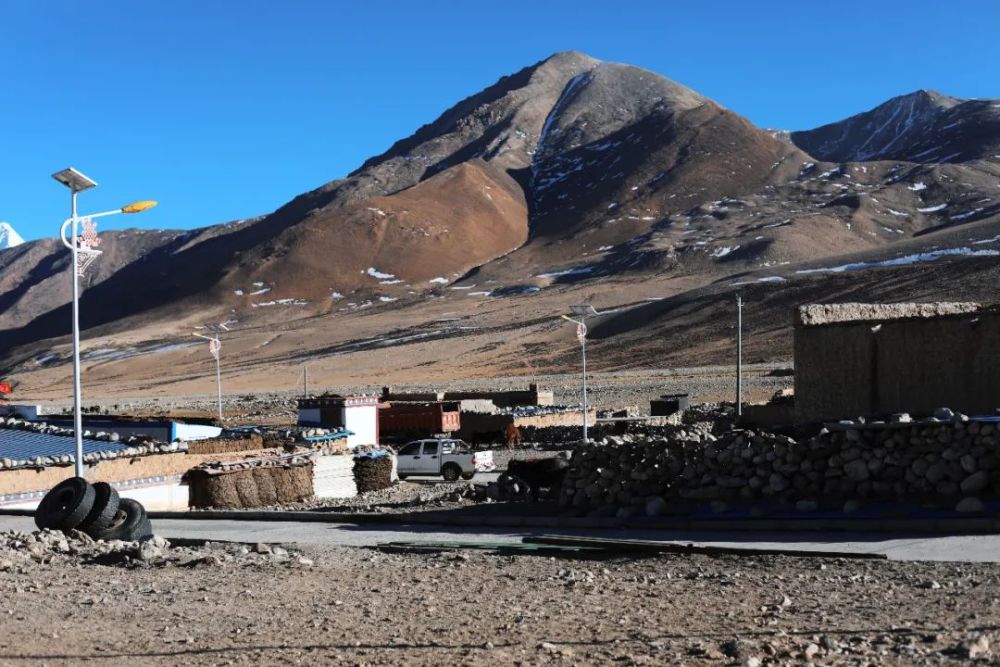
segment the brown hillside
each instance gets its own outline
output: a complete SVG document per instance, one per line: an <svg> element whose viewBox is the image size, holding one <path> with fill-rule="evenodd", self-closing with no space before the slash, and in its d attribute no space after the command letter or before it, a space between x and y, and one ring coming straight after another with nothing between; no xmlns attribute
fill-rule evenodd
<svg viewBox="0 0 1000 667"><path fill-rule="evenodd" d="M527 208L518 184L492 164L475 160L452 167L411 188L340 209L321 210L285 230L244 259L247 268L233 271L223 283L228 290L243 290L245 298L236 301L245 305L285 298L328 301L334 291L346 296L357 291L390 295L414 289L427 289L443 281L431 283L431 279L444 278L449 282L478 265L510 252L526 240L528 227ZM271 290L256 296L246 296L265 286Z"/></svg>

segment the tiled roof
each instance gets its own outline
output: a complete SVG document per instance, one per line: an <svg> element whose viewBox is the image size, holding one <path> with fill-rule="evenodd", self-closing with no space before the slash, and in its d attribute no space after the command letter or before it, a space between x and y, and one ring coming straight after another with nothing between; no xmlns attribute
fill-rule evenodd
<svg viewBox="0 0 1000 667"><path fill-rule="evenodd" d="M30 460L36 457L53 457L75 454L75 442L72 436L50 434L18 429L9 429L0 427L0 458L8 458L16 461ZM129 444L125 442L120 442L83 439L83 450L85 455L102 452L115 452L128 448Z"/></svg>

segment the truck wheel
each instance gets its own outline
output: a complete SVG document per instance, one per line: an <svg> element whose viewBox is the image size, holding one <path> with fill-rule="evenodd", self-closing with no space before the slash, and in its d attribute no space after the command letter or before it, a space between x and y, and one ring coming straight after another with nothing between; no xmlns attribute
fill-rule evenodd
<svg viewBox="0 0 1000 667"><path fill-rule="evenodd" d="M138 502L129 498L122 498L119 507L110 525L106 530L94 532L93 538L108 541L114 540L131 541L136 541L151 533L151 528L144 507Z"/></svg>
<svg viewBox="0 0 1000 667"><path fill-rule="evenodd" d="M442 469L442 475L447 482L456 482L462 474L461 468L457 465L453 463L448 463Z"/></svg>
<svg viewBox="0 0 1000 667"><path fill-rule="evenodd" d="M96 532L107 530L116 516L120 502L119 493L106 482L98 482L93 485L95 493L95 500L91 511L78 527L82 531L93 537Z"/></svg>
<svg viewBox="0 0 1000 667"><path fill-rule="evenodd" d="M95 490L86 480L80 477L72 477L61 482L51 489L42 499L35 512L35 523L41 529L47 529L68 531L78 527L81 523L90 513L95 501Z"/></svg>
<svg viewBox="0 0 1000 667"><path fill-rule="evenodd" d="M473 479L475 472L471 472L469 473L462 473L461 477L462 479L467 481Z"/></svg>

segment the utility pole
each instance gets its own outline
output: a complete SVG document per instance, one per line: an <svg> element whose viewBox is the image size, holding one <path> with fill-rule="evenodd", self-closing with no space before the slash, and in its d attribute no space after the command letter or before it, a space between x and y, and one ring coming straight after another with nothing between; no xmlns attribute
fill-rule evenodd
<svg viewBox="0 0 1000 667"><path fill-rule="evenodd" d="M572 306L570 311L580 319L573 319L566 315L561 315L562 318L577 325L576 335L581 345L582 367L582 382L583 442L588 443L588 406L586 360L586 338L588 331L585 322L586 318L595 316L599 314L591 304Z"/></svg>
<svg viewBox="0 0 1000 667"><path fill-rule="evenodd" d="M212 332L211 337L200 333L193 333L194 336L209 341L209 350L216 362L217 396L217 400L218 420L221 427L223 419L221 376L221 346L220 331L230 331L225 322L217 325L206 325L204 328Z"/></svg>
<svg viewBox="0 0 1000 667"><path fill-rule="evenodd" d="M737 294L737 354L736 377L736 414L738 420L742 415L742 404L743 400L742 393L742 309L743 305L741 295Z"/></svg>
<svg viewBox="0 0 1000 667"><path fill-rule="evenodd" d="M308 366L304 367L303 380L303 396L304 398L308 397Z"/></svg>
<svg viewBox="0 0 1000 667"><path fill-rule="evenodd" d="M216 347L215 356L217 376L217 394L218 418L220 427L223 426L222 390L221 385L221 362L220 360L221 344L217 333L215 339Z"/></svg>

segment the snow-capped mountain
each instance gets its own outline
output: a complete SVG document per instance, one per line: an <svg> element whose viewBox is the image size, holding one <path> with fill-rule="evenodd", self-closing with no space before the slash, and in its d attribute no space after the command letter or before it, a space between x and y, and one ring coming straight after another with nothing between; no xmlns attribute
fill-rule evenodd
<svg viewBox="0 0 1000 667"><path fill-rule="evenodd" d="M24 243L24 239L20 236L10 224L6 222L0 222L0 250L10 248Z"/></svg>

